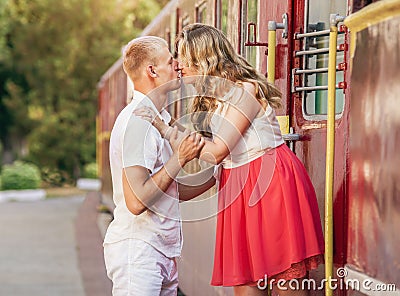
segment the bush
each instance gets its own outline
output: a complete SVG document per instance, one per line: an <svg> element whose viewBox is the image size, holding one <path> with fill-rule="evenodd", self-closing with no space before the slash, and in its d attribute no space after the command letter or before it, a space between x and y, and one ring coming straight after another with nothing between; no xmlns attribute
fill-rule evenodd
<svg viewBox="0 0 400 296"><path fill-rule="evenodd" d="M64 171L59 170L44 166L41 171L42 178L43 184L46 187L61 187L67 184L73 184L71 177Z"/></svg>
<svg viewBox="0 0 400 296"><path fill-rule="evenodd" d="M39 187L41 182L41 177L39 169L36 165L16 161L13 165L4 165L1 173L2 187L3 190L30 189L35 189Z"/></svg>
<svg viewBox="0 0 400 296"><path fill-rule="evenodd" d="M98 178L97 165L97 163L90 163L86 165L85 164L83 171L83 177L86 178L94 179Z"/></svg>

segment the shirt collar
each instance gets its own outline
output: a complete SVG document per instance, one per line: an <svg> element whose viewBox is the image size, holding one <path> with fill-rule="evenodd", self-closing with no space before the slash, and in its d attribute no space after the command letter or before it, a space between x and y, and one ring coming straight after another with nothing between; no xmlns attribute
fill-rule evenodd
<svg viewBox="0 0 400 296"><path fill-rule="evenodd" d="M135 101L143 105L151 108L164 122L168 124L171 120L171 116L163 107L160 113L158 111L151 99L142 93L138 91L134 90L133 95L133 100L131 101Z"/></svg>

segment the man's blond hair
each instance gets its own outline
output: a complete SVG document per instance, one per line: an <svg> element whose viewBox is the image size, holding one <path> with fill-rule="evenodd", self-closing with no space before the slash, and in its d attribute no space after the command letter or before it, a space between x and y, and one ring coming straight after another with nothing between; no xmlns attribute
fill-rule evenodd
<svg viewBox="0 0 400 296"><path fill-rule="evenodd" d="M146 63L151 64L156 66L158 61L157 56L160 52L163 47L168 47L167 42L163 39L159 37L153 36L142 36L144 37L139 37L132 40L126 45L123 51L123 68L126 73L132 80L136 79L139 73L138 69Z"/></svg>

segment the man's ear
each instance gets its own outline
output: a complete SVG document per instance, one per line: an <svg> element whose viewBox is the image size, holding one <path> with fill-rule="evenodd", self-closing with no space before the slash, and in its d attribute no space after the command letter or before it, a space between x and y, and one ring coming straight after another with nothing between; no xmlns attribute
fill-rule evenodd
<svg viewBox="0 0 400 296"><path fill-rule="evenodd" d="M156 73L153 65L148 65L146 69L149 76L154 78L158 77L158 74Z"/></svg>

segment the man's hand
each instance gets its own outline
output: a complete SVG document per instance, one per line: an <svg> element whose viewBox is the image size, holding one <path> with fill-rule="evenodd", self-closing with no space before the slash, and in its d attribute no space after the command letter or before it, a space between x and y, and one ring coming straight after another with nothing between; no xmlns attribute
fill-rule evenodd
<svg viewBox="0 0 400 296"><path fill-rule="evenodd" d="M193 159L199 156L201 150L205 144L204 138L200 134L194 133L190 133L187 129L184 133L179 133L177 127L171 128L167 131L168 135L165 137L168 138L172 148L173 152L177 157L180 165L183 166L188 162Z"/></svg>

